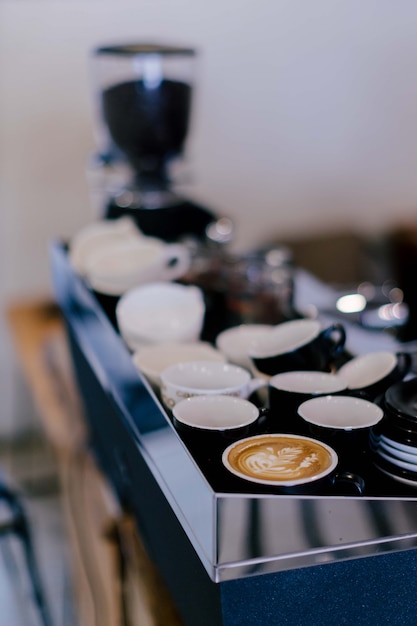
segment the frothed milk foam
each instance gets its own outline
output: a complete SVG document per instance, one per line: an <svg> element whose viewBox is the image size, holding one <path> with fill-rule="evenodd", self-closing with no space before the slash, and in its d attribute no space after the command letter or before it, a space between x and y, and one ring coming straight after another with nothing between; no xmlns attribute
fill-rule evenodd
<svg viewBox="0 0 417 626"><path fill-rule="evenodd" d="M308 481L325 472L333 464L333 459L328 449L316 441L297 437L293 438L281 435L276 437L266 436L256 437L239 442L231 448L227 456L227 460L232 469L250 478L266 481L277 482L282 482L303 480Z"/></svg>

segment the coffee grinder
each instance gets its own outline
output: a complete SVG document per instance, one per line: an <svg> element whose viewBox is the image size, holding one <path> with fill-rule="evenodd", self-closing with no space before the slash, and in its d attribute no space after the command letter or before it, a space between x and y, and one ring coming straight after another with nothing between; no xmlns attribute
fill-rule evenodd
<svg viewBox="0 0 417 626"><path fill-rule="evenodd" d="M172 241L185 236L205 238L206 227L216 219L210 210L178 195L173 191L170 170L172 163L182 155L188 131L192 100L194 67L196 54L195 49L136 43L100 47L94 50L93 62L96 85L98 159L108 181L114 181L116 172L123 172L122 181L118 180L118 185L107 184L104 212L104 218L115 219L124 215L130 215L144 234Z"/></svg>

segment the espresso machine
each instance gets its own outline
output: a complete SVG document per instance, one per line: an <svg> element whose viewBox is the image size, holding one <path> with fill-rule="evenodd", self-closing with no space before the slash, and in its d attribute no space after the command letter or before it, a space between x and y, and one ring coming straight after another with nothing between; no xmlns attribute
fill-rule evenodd
<svg viewBox="0 0 417 626"><path fill-rule="evenodd" d="M172 166L183 154L189 127L192 100L196 53L192 48L139 43L97 47L93 53L93 71L95 83L95 93L98 153L96 158L107 181L103 210L104 218L115 219L127 215L131 216L144 234L171 241L190 236L197 239L206 237L206 228L217 219L210 210L174 192L170 173Z"/></svg>

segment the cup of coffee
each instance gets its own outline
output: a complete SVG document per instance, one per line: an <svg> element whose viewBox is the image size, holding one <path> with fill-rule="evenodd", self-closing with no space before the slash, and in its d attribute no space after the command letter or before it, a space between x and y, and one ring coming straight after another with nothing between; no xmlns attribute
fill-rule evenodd
<svg viewBox="0 0 417 626"><path fill-rule="evenodd" d="M338 369L338 375L346 380L347 389L353 392L362 394L370 399L375 399L382 394L393 384L403 379L409 371L411 367L412 361L411 355L406 352L393 353L388 351L378 351L357 356L346 363Z"/></svg>
<svg viewBox="0 0 417 626"><path fill-rule="evenodd" d="M370 463L369 437L371 428L380 422L384 415L382 409L374 403L355 397L343 395L330 395L311 399L301 404L298 409L298 414L305 422L306 428L310 435L332 446L336 451L339 457L339 465L341 470L360 474Z"/></svg>
<svg viewBox="0 0 417 626"><path fill-rule="evenodd" d="M281 323L275 326L267 333L256 340L250 347L249 355L255 368L262 373L272 376L285 371L308 370L328 371L333 361L343 350L346 338L346 334L343 325L336 323L322 330L320 322L316 320L300 319Z"/></svg>
<svg viewBox="0 0 417 626"><path fill-rule="evenodd" d="M234 475L246 481L263 485L267 485L274 489L296 491L303 489L319 491L323 485L323 479L329 479L336 469L338 462L337 454L331 447L324 443L305 436L281 434L266 434L258 435L239 440L226 448L223 453L222 458L223 465Z"/></svg>
<svg viewBox="0 0 417 626"><path fill-rule="evenodd" d="M265 379L252 378L250 373L243 368L232 364L212 361L188 361L174 364L163 370L160 375L160 389L163 402L167 408L172 410L175 405L182 400L196 396L207 395L227 395L246 399L258 389L267 385Z"/></svg>
<svg viewBox="0 0 417 626"><path fill-rule="evenodd" d="M337 394L344 392L346 388L346 382L336 374L314 371L301 371L282 372L269 379L269 398L270 418L271 422L275 422L280 432L299 433L305 433L305 421L298 415L297 410L302 403L308 400L322 395Z"/></svg>

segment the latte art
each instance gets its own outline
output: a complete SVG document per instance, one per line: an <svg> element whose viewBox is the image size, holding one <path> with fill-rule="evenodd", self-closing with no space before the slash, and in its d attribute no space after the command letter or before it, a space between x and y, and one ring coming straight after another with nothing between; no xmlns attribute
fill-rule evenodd
<svg viewBox="0 0 417 626"><path fill-rule="evenodd" d="M337 457L332 449L322 443L306 437L286 435L262 435L238 441L228 448L223 455L223 462L230 471L242 477L253 481L274 484L298 484L315 480L329 473L335 466L337 462Z"/></svg>
<svg viewBox="0 0 417 626"><path fill-rule="evenodd" d="M304 451L300 448L293 448L289 447L276 451L271 447L267 447L265 451L263 450L257 453L248 455L245 459L241 455L239 467L247 467L250 473L259 473L265 476L274 476L281 475L290 476L294 478L305 475L305 468L313 467L318 461L318 455L314 453L307 457L304 457Z"/></svg>

